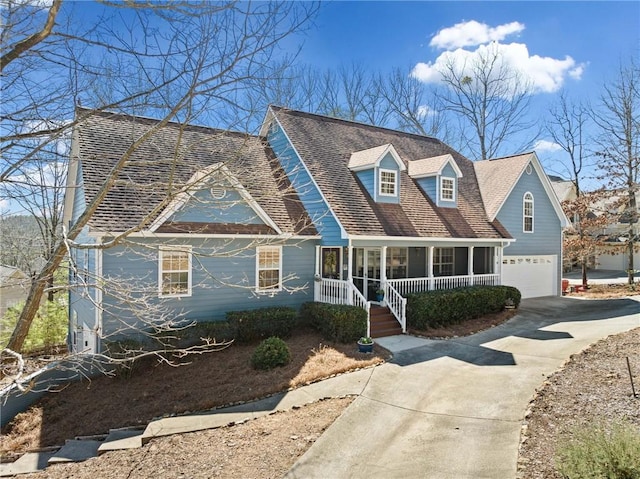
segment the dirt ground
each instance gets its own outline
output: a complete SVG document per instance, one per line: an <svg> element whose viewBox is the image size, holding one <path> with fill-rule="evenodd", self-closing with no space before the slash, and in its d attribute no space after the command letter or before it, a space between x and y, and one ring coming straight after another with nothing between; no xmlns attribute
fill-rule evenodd
<svg viewBox="0 0 640 479"><path fill-rule="evenodd" d="M340 372L381 363L388 357L388 352L377 345L374 356L359 354L353 345L326 344L316 333L304 332L288 340L294 360L289 366L261 374L251 370L248 359L255 346L234 346L224 351L195 359L191 365L174 368L152 365L142 366L132 378L102 379L71 386L62 393L51 395L15 421L3 433L2 452L22 451L52 444L61 444L65 438L105 432L111 427L146 423L161 410L168 413L200 410L264 396L272 392L298 386ZM350 403L353 398L338 398L318 402L298 409L265 417L234 426L153 440L141 449L108 453L82 463L53 466L38 474L23 476L29 478L67 478L90 479L103 476L106 470L111 478L194 477L259 478L281 477ZM620 368L620 357L635 354L635 370L640 371L640 329L608 338L583 354L576 355L568 365L549 379L533 401L524 429L525 440L521 449L519 479L557 478L553 470L555 445L574 421L590 421L595 415L630 414L640 426L640 399L631 399L628 378ZM497 325L514 315L509 311L445 330L418 332L429 337L462 336ZM116 407L102 414L98 411L113 403ZM636 384L640 383L640 374L636 373ZM129 401L121 394L124 389Z"/></svg>

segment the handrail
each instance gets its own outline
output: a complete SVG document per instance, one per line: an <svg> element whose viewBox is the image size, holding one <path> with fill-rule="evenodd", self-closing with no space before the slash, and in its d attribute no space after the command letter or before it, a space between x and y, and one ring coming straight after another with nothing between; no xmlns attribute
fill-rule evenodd
<svg viewBox="0 0 640 479"><path fill-rule="evenodd" d="M385 282L382 289L384 289L387 306L392 313L399 322L403 333L406 333L406 305L407 301L389 282Z"/></svg>
<svg viewBox="0 0 640 479"><path fill-rule="evenodd" d="M350 292L350 304L363 308L367 314L367 325L366 336L369 337L370 335L370 310L371 304L362 294L355 286L352 281L347 282Z"/></svg>

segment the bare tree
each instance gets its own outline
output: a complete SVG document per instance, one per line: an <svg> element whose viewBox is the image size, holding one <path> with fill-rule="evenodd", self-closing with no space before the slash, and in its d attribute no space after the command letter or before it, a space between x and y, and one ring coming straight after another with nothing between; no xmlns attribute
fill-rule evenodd
<svg viewBox="0 0 640 479"><path fill-rule="evenodd" d="M534 126L535 122L527 118L531 95L531 87L518 71L508 65L496 45L490 45L474 59L460 63L451 57L441 70L442 80L446 88L438 95L443 108L458 122L458 141L454 146L471 158L478 160L484 160L498 156L515 135L528 131ZM538 134L532 134L523 143L520 148L530 146Z"/></svg>
<svg viewBox="0 0 640 479"><path fill-rule="evenodd" d="M603 215L596 215L588 208L594 201L602 197L603 192L591 192L586 199L580 183L584 179L583 172L589 157L587 152L588 142L586 133L589 119L588 110L585 105L572 103L565 92L561 92L557 102L550 110L550 119L545 126L555 144L559 145L568 155L568 161L563 165L575 189L575 198L564 202L563 207L568 217L572 219L572 226L570 231L566 232L564 237L565 255L571 258L577 258L581 267L582 283L586 288L589 258L596 253L601 242L596 234L602 223Z"/></svg>
<svg viewBox="0 0 640 479"><path fill-rule="evenodd" d="M615 79L604 85L598 109L592 112L592 118L599 128L601 134L595 139L598 147L599 166L603 173L602 177L613 192L618 200L611 206L620 212L618 216L620 222L628 224L626 234L626 243L628 283L633 284L635 271L634 256L638 243L636 226L639 220L638 215L637 197L640 175L640 69L635 60L631 59L628 65L621 65Z"/></svg>
<svg viewBox="0 0 640 479"><path fill-rule="evenodd" d="M199 2L160 4L102 4L102 17L91 23L75 21L75 16L83 5L54 0L52 4L9 1L3 11L3 28L1 38L2 97L2 127L0 141L3 158L0 179L7 191L17 189L24 173L35 168L51 168L55 161L51 161L44 167L45 152L96 111L123 111L156 116L160 119L153 127L135 137L105 175L102 185L94 192L83 213L64 229L63 237L53 243L47 263L37 274L8 346L10 350L19 351L51 278L72 245L111 189L121 180L119 176L142 146L170 122L188 123L198 120L231 128L256 122L254 111L247 111L241 101L245 93L273 76L272 61L276 46L283 38L300 29L317 8L316 4L302 4L267 2L257 4ZM163 208L185 189L183 184L168 187L166 196L156 207ZM124 234L136 232L148 225L151 215ZM181 159L181 150L166 152L176 164ZM74 116L75 106L81 103L91 109ZM110 16L119 17L123 26L115 28ZM116 246L122 238L117 238L105 246Z"/></svg>

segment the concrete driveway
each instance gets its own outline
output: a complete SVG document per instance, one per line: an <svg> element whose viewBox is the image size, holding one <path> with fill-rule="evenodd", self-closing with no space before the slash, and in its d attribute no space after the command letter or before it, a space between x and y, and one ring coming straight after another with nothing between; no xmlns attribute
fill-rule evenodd
<svg viewBox="0 0 640 479"><path fill-rule="evenodd" d="M640 297L632 299L594 301L566 298L547 298L524 300L517 316L503 325L469 337L445 341L416 340L410 337L392 337L386 342L395 352L392 361L374 369L361 394L343 414L298 461L288 473L287 478L491 478L515 479L521 426L528 403L545 378L556 370L573 354L604 337L640 326Z"/></svg>

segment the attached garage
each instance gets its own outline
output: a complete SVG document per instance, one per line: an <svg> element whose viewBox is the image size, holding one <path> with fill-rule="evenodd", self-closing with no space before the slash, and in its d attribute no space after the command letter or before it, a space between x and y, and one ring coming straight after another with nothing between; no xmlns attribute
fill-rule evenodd
<svg viewBox="0 0 640 479"><path fill-rule="evenodd" d="M538 255L536 256L504 256L502 263L502 284L517 287L521 292L523 298L530 298L548 296L554 296L558 294L558 282L557 273L558 257L555 255Z"/></svg>

